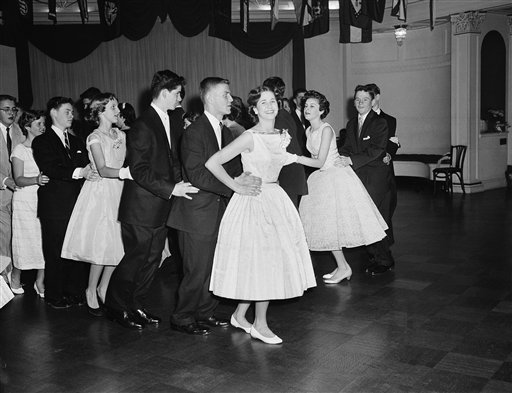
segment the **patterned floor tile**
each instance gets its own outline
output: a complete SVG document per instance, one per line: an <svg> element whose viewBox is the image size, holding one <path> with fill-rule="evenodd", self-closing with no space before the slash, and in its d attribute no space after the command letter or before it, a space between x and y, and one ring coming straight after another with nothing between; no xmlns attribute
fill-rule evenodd
<svg viewBox="0 0 512 393"><path fill-rule="evenodd" d="M448 353L435 367L435 369L472 376L490 379L503 363L501 361L454 353Z"/></svg>

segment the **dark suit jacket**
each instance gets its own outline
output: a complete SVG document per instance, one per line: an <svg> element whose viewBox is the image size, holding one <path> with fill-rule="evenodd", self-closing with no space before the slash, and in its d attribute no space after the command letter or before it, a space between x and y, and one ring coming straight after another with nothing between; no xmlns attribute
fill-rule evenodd
<svg viewBox="0 0 512 393"><path fill-rule="evenodd" d="M75 169L79 167L86 167L89 163L88 155L84 143L78 138L69 133L68 134L70 146L70 155L69 157L61 140L54 130L50 128L43 134L37 137L33 141L32 146L34 158L41 172L51 179L45 186L38 188L38 216L42 218L55 219L69 219L71 215L82 185L84 179L73 179L72 176Z"/></svg>
<svg viewBox="0 0 512 393"><path fill-rule="evenodd" d="M340 151L341 155L351 157L353 164L353 168L365 186L368 192L379 209L381 209L380 203L389 188L388 178L390 169L382 160L386 153L386 149L388 138L388 128L386 120L372 110L368 114L363 125L360 137L358 137L358 120L357 116L351 119L347 124L346 140Z"/></svg>
<svg viewBox="0 0 512 393"><path fill-rule="evenodd" d="M174 110L168 112L170 118L171 126L171 132L176 142L178 147L180 146L181 141L181 137L183 133L184 129L184 122L183 118L184 110L182 107L179 107Z"/></svg>
<svg viewBox="0 0 512 393"><path fill-rule="evenodd" d="M137 119L127 134L127 153L126 162L129 166L134 181L125 180L119 208L119 221L129 224L155 228L162 226L166 223L171 207L171 194L175 184L182 180L176 145L171 132L171 147L167 137L165 129L160 118L155 110L151 107Z"/></svg>
<svg viewBox="0 0 512 393"><path fill-rule="evenodd" d="M399 145L389 140L389 138L394 137L396 134L396 129L397 123L396 118L390 115L385 113L381 110L380 115L378 116L380 116L386 120L388 127L388 139L387 143L386 152L391 155L392 159L394 159L396 155Z"/></svg>
<svg viewBox="0 0 512 393"><path fill-rule="evenodd" d="M306 177L304 167L301 165L295 163L283 167L278 178L279 184L287 193L297 195L306 195L308 192ZM299 142L297 128L291 114L284 109L280 109L275 120L275 129L287 129L291 137L291 141L287 149L288 152L293 154L302 155L303 152Z"/></svg>
<svg viewBox="0 0 512 393"><path fill-rule="evenodd" d="M217 231L220 221L232 194L232 190L219 181L205 166L206 161L220 149L213 129L206 115L203 114L183 132L180 150L182 166L183 179L201 190L196 194L192 194L192 200L181 198L176 199L173 204L167 225L182 231L205 235L212 235ZM224 165L225 170L234 178L242 173L240 157L236 157ZM228 144L234 139L228 127L222 127L222 147Z"/></svg>
<svg viewBox="0 0 512 393"><path fill-rule="evenodd" d="M294 109L291 113L291 116L296 126L297 134L297 139L302 152L301 154L304 155L310 156L310 155L306 147L306 143L307 139L305 131L307 127L302 123L300 118L299 118L296 113Z"/></svg>

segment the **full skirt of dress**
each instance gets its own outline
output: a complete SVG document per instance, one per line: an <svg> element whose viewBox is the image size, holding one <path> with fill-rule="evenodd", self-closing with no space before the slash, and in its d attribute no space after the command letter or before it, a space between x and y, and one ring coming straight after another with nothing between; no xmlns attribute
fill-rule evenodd
<svg viewBox="0 0 512 393"><path fill-rule="evenodd" d="M214 294L222 297L250 301L258 301L299 297L309 288L316 286L316 282L310 255L300 219L296 209L287 195L277 183L263 184L261 195L255 196L247 196L234 194L221 221L213 265L210 287Z"/></svg>
<svg viewBox="0 0 512 393"><path fill-rule="evenodd" d="M64 258L76 260L102 265L110 265L117 266L124 254L124 249L121 234L121 227L117 218L119 204L123 186L123 182L117 179L103 178L99 181L86 181L81 190L68 225L61 255Z"/></svg>
<svg viewBox="0 0 512 393"><path fill-rule="evenodd" d="M383 239L386 235L385 231L388 227L356 173L349 167L332 167L325 170L317 170L308 177L308 194L301 198L299 210L310 251L325 251L340 250L344 247L354 247L371 244Z"/></svg>
<svg viewBox="0 0 512 393"><path fill-rule="evenodd" d="M12 204L13 209L12 222L12 250L13 266L21 270L40 269L45 269L45 262L43 254L42 245L41 225L37 213L37 207L38 201L37 192L38 186L29 186L17 190L14 194Z"/></svg>

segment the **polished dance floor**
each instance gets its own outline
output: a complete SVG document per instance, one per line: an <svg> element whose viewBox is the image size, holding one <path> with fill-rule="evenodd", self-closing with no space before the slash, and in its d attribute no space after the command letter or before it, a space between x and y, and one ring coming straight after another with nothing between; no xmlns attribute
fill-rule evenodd
<svg viewBox="0 0 512 393"><path fill-rule="evenodd" d="M179 280L179 261L169 260L163 265L155 282L150 310L163 317L165 324L138 332L126 330L109 320L88 315L85 307L57 311L48 307L31 291L30 278L26 279L26 295L18 296L0 311L1 392L264 392L512 392L512 193L502 189L466 196L456 195L452 198L439 194L433 198L430 185L400 183L399 204L395 217L396 244L393 251L398 265L393 273L375 278L366 277L362 272L365 254L360 248L346 253L354 271L351 282L325 286L319 278L335 266L329 254L315 252L313 256L319 285L301 298L271 304L269 315L271 327L285 340L282 346L270 346L254 340L242 331L231 328L216 330L206 337L190 336L170 330L168 322ZM229 318L234 303L222 302L217 315Z"/></svg>

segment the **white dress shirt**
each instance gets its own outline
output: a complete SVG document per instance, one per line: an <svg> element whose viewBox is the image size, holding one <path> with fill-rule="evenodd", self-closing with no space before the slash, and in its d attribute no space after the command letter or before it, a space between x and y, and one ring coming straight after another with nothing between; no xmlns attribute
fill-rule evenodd
<svg viewBox="0 0 512 393"><path fill-rule="evenodd" d="M164 126L169 144L170 147L171 145L170 128L170 124L169 115L158 107L152 102L151 105L155 110L160 118Z"/></svg>
<svg viewBox="0 0 512 393"><path fill-rule="evenodd" d="M219 146L219 150L222 146L222 136L221 121L215 117L207 111L204 112L211 124L214 130L217 140Z"/></svg>

